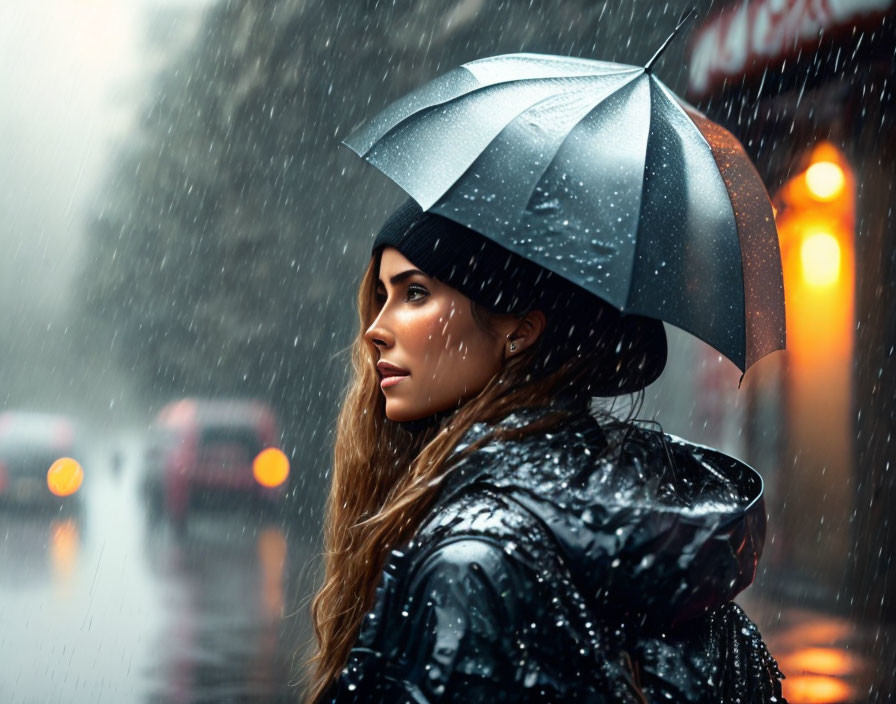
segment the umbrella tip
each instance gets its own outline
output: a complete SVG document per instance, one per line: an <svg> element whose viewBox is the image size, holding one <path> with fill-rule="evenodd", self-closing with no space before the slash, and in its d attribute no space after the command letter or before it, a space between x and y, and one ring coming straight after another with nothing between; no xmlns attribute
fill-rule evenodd
<svg viewBox="0 0 896 704"><path fill-rule="evenodd" d="M671 33L647 63L644 68L646 73L650 73L654 64L678 33L682 26L696 14L696 9L692 6L683 13L676 26Z"/></svg>

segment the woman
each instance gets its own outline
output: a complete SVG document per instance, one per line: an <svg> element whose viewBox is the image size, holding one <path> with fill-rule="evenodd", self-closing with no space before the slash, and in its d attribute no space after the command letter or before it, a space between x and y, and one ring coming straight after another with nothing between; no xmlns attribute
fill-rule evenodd
<svg viewBox="0 0 896 704"><path fill-rule="evenodd" d="M466 228L407 202L390 217L375 240L372 259L358 292L361 332L353 347L354 379L340 415L326 526L326 577L311 607L318 644L308 702L688 702L781 701L779 671L753 624L730 600L752 581L765 534L761 479L749 467L722 454L589 411L591 397L637 392L660 375L666 361L666 340L660 321L620 314L615 308Z"/></svg>

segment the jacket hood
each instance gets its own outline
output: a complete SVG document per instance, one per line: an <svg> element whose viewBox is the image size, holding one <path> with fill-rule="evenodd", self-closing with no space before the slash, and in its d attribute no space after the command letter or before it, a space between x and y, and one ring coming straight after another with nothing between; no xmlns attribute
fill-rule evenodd
<svg viewBox="0 0 896 704"><path fill-rule="evenodd" d="M538 431L519 439L491 439L449 469L437 505L471 488L486 486L531 514L551 535L576 587L600 614L620 622L640 621L641 627L673 627L730 600L752 582L764 542L765 520L762 477L750 466L718 451L658 431L621 423L601 424L585 411L552 431ZM496 424L501 428L521 428L544 414L545 409L521 409ZM496 428L479 422L467 432L454 451L459 452Z"/></svg>

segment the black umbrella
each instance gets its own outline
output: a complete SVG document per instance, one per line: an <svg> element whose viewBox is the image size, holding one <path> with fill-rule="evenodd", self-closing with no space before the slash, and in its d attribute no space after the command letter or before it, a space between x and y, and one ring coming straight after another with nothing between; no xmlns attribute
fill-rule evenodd
<svg viewBox="0 0 896 704"><path fill-rule="evenodd" d="M651 66L668 41L644 68L586 59L525 53L501 55L464 64L390 105L347 138L344 143L403 187L425 209L457 221L580 286L626 312L658 318L698 336L744 370L768 353L785 347L785 325L782 270L776 229L768 194L738 139L678 98L651 73Z"/></svg>

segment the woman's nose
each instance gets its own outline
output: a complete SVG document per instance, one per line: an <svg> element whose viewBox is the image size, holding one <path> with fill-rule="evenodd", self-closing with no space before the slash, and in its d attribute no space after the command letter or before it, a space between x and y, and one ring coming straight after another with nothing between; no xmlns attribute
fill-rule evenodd
<svg viewBox="0 0 896 704"><path fill-rule="evenodd" d="M381 317L378 317L367 330L364 336L366 341L375 346L386 348L394 344L394 337L382 323Z"/></svg>

